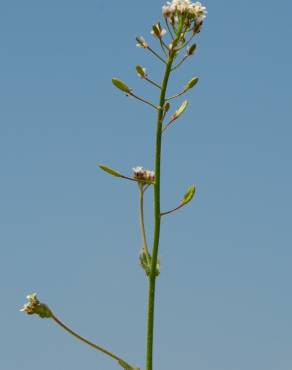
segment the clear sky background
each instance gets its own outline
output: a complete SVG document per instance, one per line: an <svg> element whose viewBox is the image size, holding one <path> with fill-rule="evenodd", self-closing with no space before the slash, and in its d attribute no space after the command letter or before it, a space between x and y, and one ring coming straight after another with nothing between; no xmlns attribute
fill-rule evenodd
<svg viewBox="0 0 292 370"><path fill-rule="evenodd" d="M127 174L137 165L153 168L155 115L150 108L124 96L111 85L111 77L120 77L139 93L157 99L157 92L137 78L134 66L140 63L156 81L161 79L162 66L143 50L135 47L135 36L144 35L156 47L149 32L152 24L161 18L162 1L40 0L2 0L0 4L0 190L0 291L1 295L0 368L4 370L117 369L117 365L69 336L49 321L23 315L19 311L28 293L38 292L40 299L49 304L60 318L87 337L119 353L131 362L144 368L146 300L147 283L137 259L141 244L138 226L138 192L135 185L106 175L97 169L96 162L105 163ZM292 299L291 290L292 240L291 211L292 207L291 88L292 81L291 22L292 5L290 1L207 1L208 16L198 40L197 55L173 76L169 93L177 92L192 76L201 76L200 84L189 95L190 106L186 113L165 135L163 161L163 209L173 208L191 183L197 184L196 200L183 210L163 220L161 247L162 272L158 282L155 349L155 369L246 370L288 370L292 368ZM151 233L152 199L149 191L147 207L147 226Z"/></svg>

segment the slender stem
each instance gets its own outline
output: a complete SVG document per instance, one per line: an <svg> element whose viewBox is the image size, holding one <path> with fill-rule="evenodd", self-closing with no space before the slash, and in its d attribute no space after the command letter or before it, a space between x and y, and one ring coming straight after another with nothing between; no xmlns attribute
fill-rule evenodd
<svg viewBox="0 0 292 370"><path fill-rule="evenodd" d="M161 90L161 86L148 78L149 77L144 77L145 80L150 83L156 87Z"/></svg>
<svg viewBox="0 0 292 370"><path fill-rule="evenodd" d="M163 132L176 120L174 119L170 120L169 122L163 126L162 131Z"/></svg>
<svg viewBox="0 0 292 370"><path fill-rule="evenodd" d="M157 266L161 219L160 210L160 174L161 160L162 128L164 112L162 107L165 105L165 97L172 66L175 56L175 47L180 37L183 26L184 20L183 18L177 31L175 40L173 42L173 48L169 52L169 54L165 69L161 92L160 96L159 107L157 118L156 143L155 166L154 202L154 234L152 255L151 268L149 279L148 302L147 333L146 370L152 370L153 356L154 319L155 299L155 289L157 273Z"/></svg>
<svg viewBox="0 0 292 370"><path fill-rule="evenodd" d="M128 363L118 356L104 348L88 340L75 332L67 326L54 315L53 314L52 318L57 324L70 334L79 340L86 344L110 357L118 362L122 367L131 369L133 367L132 366L128 364Z"/></svg>
<svg viewBox="0 0 292 370"><path fill-rule="evenodd" d="M166 101L168 101L176 98L184 94L187 90L185 89L181 91L181 92L174 95L166 99Z"/></svg>
<svg viewBox="0 0 292 370"><path fill-rule="evenodd" d="M175 208L168 211L164 212L161 213L161 216L164 216L172 213L176 211L185 206L185 204L181 204Z"/></svg>
<svg viewBox="0 0 292 370"><path fill-rule="evenodd" d="M167 52L168 48L164 43L160 37L159 42L160 40L160 45L162 50L165 55L166 56L167 56ZM165 51L165 46L166 48L166 49Z"/></svg>
<svg viewBox="0 0 292 370"><path fill-rule="evenodd" d="M161 61L165 64L166 64L166 61L158 54L151 48L148 46L147 49Z"/></svg>
<svg viewBox="0 0 292 370"><path fill-rule="evenodd" d="M146 100L143 98L139 97L133 93L131 93L133 92L129 93L129 95L146 104L152 107L157 110L158 109L157 106L156 106L150 102Z"/></svg>
<svg viewBox="0 0 292 370"><path fill-rule="evenodd" d="M140 184L139 183L140 197L140 224L144 250L145 250L148 263L150 262L150 258L147 241L146 233L145 229L144 214L144 185Z"/></svg>
<svg viewBox="0 0 292 370"><path fill-rule="evenodd" d="M141 184L139 183L143 184L147 184L149 186L153 184L154 184L154 182L145 180L132 178L124 175L119 174L121 175L119 176L118 177L132 181Z"/></svg>
<svg viewBox="0 0 292 370"><path fill-rule="evenodd" d="M181 61L175 66L172 68L172 71L176 70L176 69L182 65L189 56L190 55L185 55Z"/></svg>
<svg viewBox="0 0 292 370"><path fill-rule="evenodd" d="M164 19L168 30L172 39L173 41L174 39L174 37L169 25L167 18L165 17Z"/></svg>

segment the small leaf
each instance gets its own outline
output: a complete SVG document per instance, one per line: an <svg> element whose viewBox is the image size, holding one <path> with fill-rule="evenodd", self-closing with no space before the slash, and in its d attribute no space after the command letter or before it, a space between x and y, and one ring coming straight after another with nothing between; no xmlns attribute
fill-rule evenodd
<svg viewBox="0 0 292 370"><path fill-rule="evenodd" d="M196 189L194 185L190 186L187 190L181 203L183 205L185 205L190 202L193 198L195 194L196 190Z"/></svg>
<svg viewBox="0 0 292 370"><path fill-rule="evenodd" d="M113 84L120 90L128 94L131 94L131 90L122 80L115 78L113 78L112 81Z"/></svg>
<svg viewBox="0 0 292 370"><path fill-rule="evenodd" d="M119 173L119 172L104 165L100 165L99 163L98 167L99 165L99 168L111 175L117 177L123 177L122 174Z"/></svg>

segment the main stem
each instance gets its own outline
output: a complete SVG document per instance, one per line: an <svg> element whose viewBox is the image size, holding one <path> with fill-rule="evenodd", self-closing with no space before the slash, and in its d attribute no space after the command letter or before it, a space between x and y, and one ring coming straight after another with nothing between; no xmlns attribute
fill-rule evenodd
<svg viewBox="0 0 292 370"><path fill-rule="evenodd" d="M161 156L161 150L163 115L163 108L165 101L166 92L170 74L175 55L171 50L166 65L161 91L157 118L156 141L155 170L154 199L154 235L152 256L151 269L149 277L148 304L147 331L147 342L146 365L146 370L152 370L153 354L153 345L154 323L155 295L155 289L157 273L157 263L159 243L161 218L160 213L160 178Z"/></svg>

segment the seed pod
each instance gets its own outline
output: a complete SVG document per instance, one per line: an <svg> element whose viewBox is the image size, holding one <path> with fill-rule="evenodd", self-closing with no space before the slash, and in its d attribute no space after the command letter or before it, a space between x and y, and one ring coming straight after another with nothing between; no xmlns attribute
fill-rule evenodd
<svg viewBox="0 0 292 370"><path fill-rule="evenodd" d="M105 172L113 176L118 177L122 177L122 175L117 171L111 168L104 165L99 164L98 167L104 171Z"/></svg>
<svg viewBox="0 0 292 370"><path fill-rule="evenodd" d="M139 77L143 79L144 78L147 76L146 73L146 69L139 65L137 65L136 68L137 73Z"/></svg>
<svg viewBox="0 0 292 370"><path fill-rule="evenodd" d="M199 77L195 77L191 79L184 88L183 91L185 92L191 89L198 83L199 79Z"/></svg>
<svg viewBox="0 0 292 370"><path fill-rule="evenodd" d="M112 82L116 88L117 87L120 90L128 94L131 94L131 90L122 80L115 78L114 79L113 77Z"/></svg>
<svg viewBox="0 0 292 370"><path fill-rule="evenodd" d="M189 187L186 192L184 196L182 201L181 202L182 205L185 205L190 202L193 198L195 194L196 190L195 186L193 185Z"/></svg>

